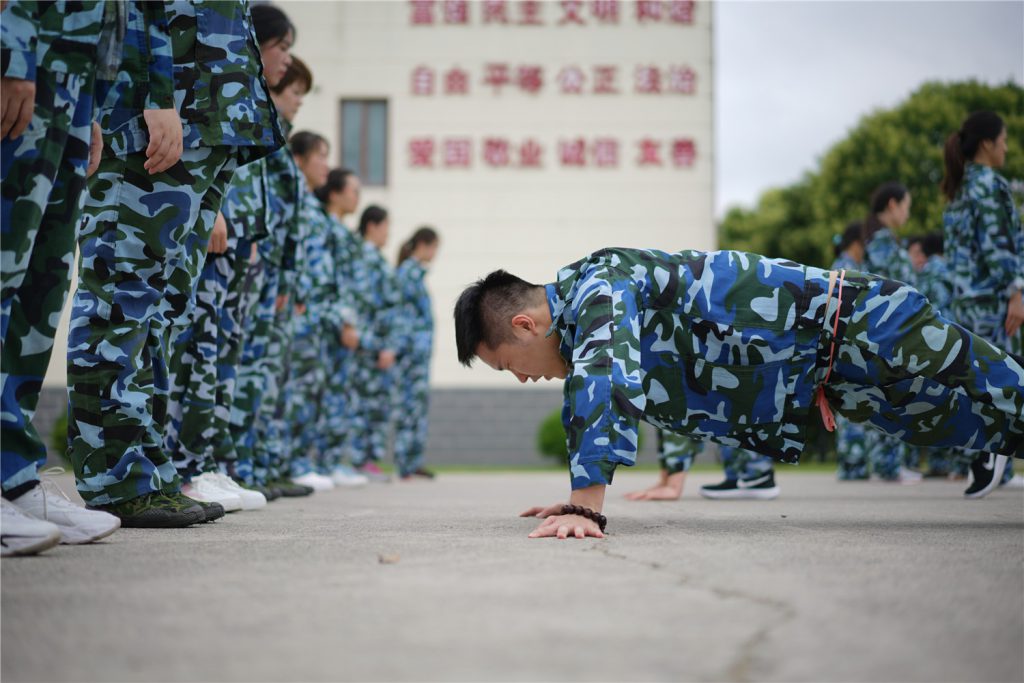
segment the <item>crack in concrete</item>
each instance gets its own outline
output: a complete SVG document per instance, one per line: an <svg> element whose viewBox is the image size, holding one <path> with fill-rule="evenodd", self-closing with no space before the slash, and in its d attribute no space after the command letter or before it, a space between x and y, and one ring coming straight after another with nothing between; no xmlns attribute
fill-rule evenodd
<svg viewBox="0 0 1024 683"><path fill-rule="evenodd" d="M759 595L754 595L737 590L693 583L691 576L685 573L673 572L670 567L658 562L634 559L622 553L613 551L608 546L609 542L607 539L601 543L594 545L586 551L595 551L608 557L658 571L674 574L681 584L708 591L713 595L721 599L733 599L742 600L770 608L778 613L778 617L769 624L755 631L754 634L740 644L738 654L725 670L723 678L738 683L746 683L751 680L751 670L757 649L767 641L771 631L793 620L796 616L796 610L786 602Z"/></svg>

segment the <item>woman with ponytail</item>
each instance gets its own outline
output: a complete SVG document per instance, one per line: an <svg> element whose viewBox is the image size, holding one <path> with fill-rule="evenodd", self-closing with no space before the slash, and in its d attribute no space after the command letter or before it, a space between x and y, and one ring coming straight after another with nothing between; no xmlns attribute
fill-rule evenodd
<svg viewBox="0 0 1024 683"><path fill-rule="evenodd" d="M948 137L945 146L945 174L940 187L950 203L944 214L944 247L952 282L951 314L957 323L1001 348L1016 354L1022 353L1021 326L1024 321L1024 304L1021 299L1024 288L1024 230L1007 181L994 170L1003 166L1007 150L1007 131L1002 119L993 111L980 111L969 115L960 128ZM1008 465L1004 482L1013 477ZM976 469L977 461L970 468Z"/></svg>
<svg viewBox="0 0 1024 683"><path fill-rule="evenodd" d="M395 395L396 434L395 455L397 469L402 480L416 477L433 478L434 474L422 466L428 429L429 369L432 349L433 325L431 298L424 282L427 269L436 255L440 242L437 232L429 227L421 227L403 244L399 252L396 278L401 299L397 317L400 332L397 353L397 377L401 379Z"/></svg>

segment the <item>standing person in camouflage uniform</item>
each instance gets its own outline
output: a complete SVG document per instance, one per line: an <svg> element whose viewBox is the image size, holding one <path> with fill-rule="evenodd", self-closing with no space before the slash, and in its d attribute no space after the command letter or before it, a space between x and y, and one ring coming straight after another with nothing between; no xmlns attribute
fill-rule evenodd
<svg viewBox="0 0 1024 683"><path fill-rule="evenodd" d="M290 298L295 284L299 244L302 240L299 206L304 180L289 147L282 147L265 158L269 238L257 243L262 271L255 311L244 320L244 344L230 416L231 428L230 440L214 451L222 469L237 481L256 486L270 501L282 495L299 496L312 494L311 488L293 484L279 474L280 462L286 462L286 417L282 397L283 388L288 381L293 306ZM271 90L272 99L282 119L282 126L288 129L301 106L303 97L312 87L312 74L301 60L293 56L285 76ZM256 482L254 467L257 460L263 465L259 468L260 482ZM273 486L268 484L267 477L272 467L275 471Z"/></svg>
<svg viewBox="0 0 1024 683"><path fill-rule="evenodd" d="M358 208L361 186L359 178L347 169L334 169L328 174L327 181L316 193L329 218L328 246L334 271L327 273L325 297L333 300L334 317L324 321L323 337L326 360L326 382L317 430L322 440L317 465L318 474L330 477L337 486L363 486L369 479L343 462L353 424L351 407L348 401L351 390L350 378L354 361L354 352L359 342L359 321L355 299L356 285L366 278L362 240L347 227L343 220Z"/></svg>
<svg viewBox="0 0 1024 683"><path fill-rule="evenodd" d="M838 467L837 476L839 480L865 480L869 478L869 468L866 429L864 425L852 422L837 414L836 419L836 446ZM849 224L841 235L836 235L835 246L835 259L830 269L835 270L845 269L855 271L864 270L865 250L862 234L863 230L862 223L858 221Z"/></svg>
<svg viewBox="0 0 1024 683"><path fill-rule="evenodd" d="M59 496L47 496L37 473L46 460L46 447L31 422L51 355L58 320L67 295L82 191L99 161L100 132L92 117L95 74L116 70L120 60L124 16L99 1L38 3L14 0L4 4L0 26L2 85L0 137L2 207L0 264L2 399L0 426L3 501L2 554L35 554L58 542L85 543L109 535L121 525L113 516L72 505ZM154 65L156 80L169 78L169 62Z"/></svg>
<svg viewBox="0 0 1024 683"><path fill-rule="evenodd" d="M879 276L913 285L915 278L909 255L899 242L896 232L909 219L912 196L904 185L898 182L887 182L876 188L870 199L870 211L862 227L865 256L862 270ZM873 474L882 480L913 484L921 482L921 474L907 467L912 456L909 448L899 440L875 430L867 429L864 434L865 444Z"/></svg>
<svg viewBox="0 0 1024 683"><path fill-rule="evenodd" d="M422 466L428 431L428 414L430 393L429 374L433 343L433 320L431 298L424 281L429 265L433 262L440 244L438 233L430 227L420 227L400 248L395 276L400 296L400 303L396 317L396 327L400 330L395 374L397 381L394 393L395 451L396 466L401 480L416 477L434 479L434 473Z"/></svg>
<svg viewBox="0 0 1024 683"><path fill-rule="evenodd" d="M263 494L242 488L221 471L217 460L231 462L235 455L231 440L229 420L242 341L242 326L256 300L249 292L262 280L263 268L256 256L256 243L268 236L268 208L266 200L266 158L239 167L234 173L210 238L205 262L196 290L196 305L190 309L189 324L179 329L170 343L169 373L171 388L164 445L183 481L182 493L197 500L222 505L226 511L263 508L267 502ZM256 5L251 13L267 85L273 87L283 78L291 61L289 50L294 41L294 28L281 10L270 5Z"/></svg>
<svg viewBox="0 0 1024 683"><path fill-rule="evenodd" d="M385 482L391 479L380 470L379 463L386 453L391 421L392 398L398 331L395 326L399 300L398 286L395 280L394 271L381 252L388 239L389 223L387 210L372 204L362 212L358 229L363 241L364 278L354 282L359 334L358 347L355 352L348 397L354 422L349 447L355 467L371 481Z"/></svg>
<svg viewBox="0 0 1024 683"><path fill-rule="evenodd" d="M467 366L477 356L493 369L510 371L521 381L564 378L563 420L567 435L572 492L569 503L529 509L523 515L548 517L530 536L602 536L599 514L616 466L635 464L639 420L682 434L762 452L787 463L799 460L811 411L817 407L829 427L833 409L852 420L871 422L875 427L919 445L969 448L994 453L999 475L1008 455L1024 457L1024 362L939 316L923 296L903 283L848 271L839 273L735 251L666 253L653 250L604 249L562 269L554 283L539 287L499 270L467 288L454 306L458 359Z"/></svg>
<svg viewBox="0 0 1024 683"><path fill-rule="evenodd" d="M79 238L81 265L72 311L68 355L70 453L82 497L93 507L101 507L120 517L124 526L186 526L209 518L203 507L180 494L180 479L162 447L167 397L166 340L174 327L186 324L206 249L227 183L236 165L253 161L279 146L283 141L262 74L258 48L252 32L247 2L171 2L141 4L163 16L148 24L150 39L136 42L144 48L159 31L169 32L174 85L137 78L158 55L126 48L122 66L100 110L105 149L97 174L91 181L85 207L87 218ZM163 131L180 129L184 123L184 144ZM163 160L181 156L172 168L162 167ZM141 108L152 99L160 110ZM221 506L210 506L211 513L223 515Z"/></svg>
<svg viewBox="0 0 1024 683"><path fill-rule="evenodd" d="M971 114L957 131L951 134L944 145L945 175L941 187L949 203L944 215L945 250L952 278L952 318L998 348L1020 355L1022 349L1021 325L1024 321L1024 230L1007 181L995 171L1005 163L1007 133L1003 119L993 112L983 111ZM975 480L965 493L969 498L987 494L983 484L987 474L978 470L975 461L970 467ZM1003 482L1012 479L1012 469L1007 468Z"/></svg>

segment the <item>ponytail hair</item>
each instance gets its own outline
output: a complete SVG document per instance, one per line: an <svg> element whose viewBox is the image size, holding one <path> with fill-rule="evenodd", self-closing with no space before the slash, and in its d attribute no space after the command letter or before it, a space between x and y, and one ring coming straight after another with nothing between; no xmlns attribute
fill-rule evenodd
<svg viewBox="0 0 1024 683"><path fill-rule="evenodd" d="M862 238L865 246L870 243L875 233L884 226L877 216L886 209L892 199L900 202L908 193L908 188L898 181L889 181L877 187L871 195L869 213L862 226Z"/></svg>
<svg viewBox="0 0 1024 683"><path fill-rule="evenodd" d="M418 246L422 244L430 245L439 241L439 235L434 229L428 226L423 226L416 230L410 238L402 244L398 254L397 263L399 265L410 258Z"/></svg>
<svg viewBox="0 0 1024 683"><path fill-rule="evenodd" d="M364 238L368 229L371 224L379 224L386 220L388 216L387 210L377 205L370 205L362 212L358 228L358 233Z"/></svg>
<svg viewBox="0 0 1024 683"><path fill-rule="evenodd" d="M944 150L945 173L940 188L949 201L954 200L962 185L966 162L974 158L981 143L988 140L995 140L1003 131L1004 123L999 115L991 111L979 111L973 113L964 121L959 130L950 134L945 143Z"/></svg>

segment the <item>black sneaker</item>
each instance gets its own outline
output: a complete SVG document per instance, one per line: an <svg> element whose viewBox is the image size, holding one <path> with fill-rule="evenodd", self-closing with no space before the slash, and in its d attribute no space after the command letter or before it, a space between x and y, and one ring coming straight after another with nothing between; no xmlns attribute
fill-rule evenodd
<svg viewBox="0 0 1024 683"><path fill-rule="evenodd" d="M226 514L225 509L218 503L213 502L209 503L200 501L195 501L203 510L205 518L201 523L206 523L211 522L222 517Z"/></svg>
<svg viewBox="0 0 1024 683"><path fill-rule="evenodd" d="M990 453L982 453L970 463L970 471L973 481L965 491L964 496L970 499L981 498L985 496L997 487L1001 481L1008 460L1007 456Z"/></svg>
<svg viewBox="0 0 1024 683"><path fill-rule="evenodd" d="M281 497L281 491L275 487L267 486L254 485L246 488L262 493L269 503Z"/></svg>
<svg viewBox="0 0 1024 683"><path fill-rule="evenodd" d="M717 485L705 485L700 488L700 494L704 497L712 499L753 499L768 500L776 498L780 493L780 488L774 483L774 472L769 472L759 477L746 480L727 479Z"/></svg>
<svg viewBox="0 0 1024 683"><path fill-rule="evenodd" d="M179 493L169 494L158 492L132 499L122 503L100 506L89 506L89 509L101 510L118 517L123 528L174 528L185 527L205 521L206 515L203 509L194 501Z"/></svg>
<svg viewBox="0 0 1024 683"><path fill-rule="evenodd" d="M302 497L312 495L314 491L313 487L297 484L284 480L277 480L268 483L268 487L272 487L278 489L283 497Z"/></svg>

